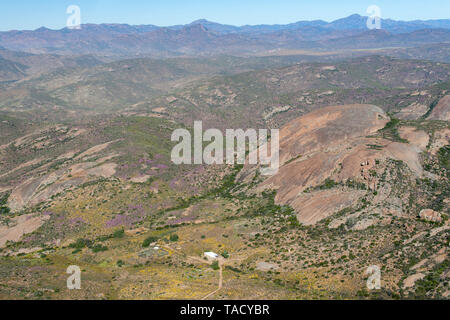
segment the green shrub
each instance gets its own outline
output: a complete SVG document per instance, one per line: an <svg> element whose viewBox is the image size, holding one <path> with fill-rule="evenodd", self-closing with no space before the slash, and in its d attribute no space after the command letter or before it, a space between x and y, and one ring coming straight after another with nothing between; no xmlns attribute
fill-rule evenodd
<svg viewBox="0 0 450 320"><path fill-rule="evenodd" d="M0 206L5 206L8 200L9 196L8 194L3 194L5 195L1 195L0 198Z"/></svg>
<svg viewBox="0 0 450 320"><path fill-rule="evenodd" d="M95 245L91 248L94 253L103 252L108 250L108 247L98 244L96 245Z"/></svg>
<svg viewBox="0 0 450 320"><path fill-rule="evenodd" d="M214 261L211 265L211 268L214 270L218 270L220 269L218 261Z"/></svg>
<svg viewBox="0 0 450 320"><path fill-rule="evenodd" d="M118 238L123 238L125 233L126 232L122 229L120 229L109 235L99 236L97 239L97 241L103 242L111 239Z"/></svg>
<svg viewBox="0 0 450 320"><path fill-rule="evenodd" d="M0 215L5 215L10 213L10 208L6 206L9 196L9 194L5 194L1 196L0 197Z"/></svg>
<svg viewBox="0 0 450 320"><path fill-rule="evenodd" d="M324 183L318 187L321 190L326 190L331 189L338 185L334 180L330 179L326 179Z"/></svg>
<svg viewBox="0 0 450 320"><path fill-rule="evenodd" d="M398 127L401 123L401 120L394 118L391 115L391 121L387 123L385 127L379 131L382 134L383 138L394 141L404 143L408 143L408 141L407 140L400 137L398 131Z"/></svg>
<svg viewBox="0 0 450 320"><path fill-rule="evenodd" d="M143 241L142 247L146 248L150 246L150 244L158 241L158 238L153 236L151 236L147 238Z"/></svg>
<svg viewBox="0 0 450 320"><path fill-rule="evenodd" d="M400 120L395 118L391 118L391 121L386 124L385 129L389 129L397 127L400 122Z"/></svg>
<svg viewBox="0 0 450 320"><path fill-rule="evenodd" d="M443 147L438 151L438 156L439 162L441 166L447 169L450 169L449 158L450 160L450 145L447 145Z"/></svg>
<svg viewBox="0 0 450 320"><path fill-rule="evenodd" d="M296 215L293 215L291 216L287 219L290 226L292 227L296 227L300 226L300 224Z"/></svg>
<svg viewBox="0 0 450 320"><path fill-rule="evenodd" d="M85 239L79 239L74 243L69 245L69 248L73 248L81 250L82 249L87 247L91 247L93 245L93 241Z"/></svg>
<svg viewBox="0 0 450 320"><path fill-rule="evenodd" d="M172 234L170 237L170 241L173 242L177 242L179 240L179 236L176 234Z"/></svg>
<svg viewBox="0 0 450 320"><path fill-rule="evenodd" d="M112 238L122 238L124 237L124 233L125 233L124 229L119 230L115 231L112 235Z"/></svg>

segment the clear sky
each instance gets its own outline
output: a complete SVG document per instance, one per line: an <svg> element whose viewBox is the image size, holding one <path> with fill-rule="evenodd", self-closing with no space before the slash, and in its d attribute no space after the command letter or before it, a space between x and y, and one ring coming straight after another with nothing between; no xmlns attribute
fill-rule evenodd
<svg viewBox="0 0 450 320"><path fill-rule="evenodd" d="M312 20L319 19L330 21L356 13L365 15L369 5L378 5L382 12L382 18L390 18L398 20L433 19L445 19L450 18L450 0L444 0L309 0L0 0L0 30L8 30L15 29L26 30L35 29L43 26L53 29L64 28L68 17L66 10L69 5L78 5L81 9L81 23L110 23L151 24L164 26L189 23L195 20L203 18L220 23L236 25L253 24L284 24L304 20Z"/></svg>

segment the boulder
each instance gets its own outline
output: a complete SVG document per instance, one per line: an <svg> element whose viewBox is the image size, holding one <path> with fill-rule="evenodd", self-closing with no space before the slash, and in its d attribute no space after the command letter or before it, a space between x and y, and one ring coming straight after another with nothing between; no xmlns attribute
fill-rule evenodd
<svg viewBox="0 0 450 320"><path fill-rule="evenodd" d="M419 217L427 221L436 222L442 222L442 218L440 213L435 211L431 209L425 209L420 212Z"/></svg>

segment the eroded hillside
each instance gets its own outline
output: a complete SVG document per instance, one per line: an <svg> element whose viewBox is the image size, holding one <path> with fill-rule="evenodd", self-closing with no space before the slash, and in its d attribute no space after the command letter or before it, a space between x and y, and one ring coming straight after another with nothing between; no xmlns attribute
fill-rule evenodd
<svg viewBox="0 0 450 320"><path fill-rule="evenodd" d="M6 52L3 77L19 80L0 84L0 298L33 299L81 298L90 299L271 299L448 298L449 133L449 65L442 62L397 59L383 56L365 56L368 52L344 52L252 57L179 58L160 60L145 58L109 62L69 60L49 55L36 55L55 62L55 68L42 75L33 55ZM280 169L276 175L264 178L254 166L175 166L170 159L172 131L179 128L191 129L195 120L202 120L205 128L280 128ZM76 264L83 270L83 291L68 291L66 267ZM382 270L382 289L368 292L366 268L376 265ZM203 258L203 253L211 251L221 255L217 264ZM399 55L415 54L414 48L392 49ZM430 56L443 46L432 46ZM341 60L349 55L359 58Z"/></svg>
<svg viewBox="0 0 450 320"><path fill-rule="evenodd" d="M13 212L2 217L1 238L2 254L0 271L3 283L0 293L2 297L31 298L146 298L161 299L180 298L263 299L269 296L275 299L380 297L389 298L412 297L448 297L448 261L448 150L449 130L447 122L426 120L404 121L392 119L379 107L372 105L345 105L319 109L286 124L281 131L281 167L278 174L265 180L249 167L173 167L167 158L171 146L163 144L174 124L158 118L138 117L116 117L96 123L96 137L92 133L93 127L49 127L12 141L3 147L2 160L23 157L21 166L11 166L2 173L2 180L9 179L11 187L4 184L1 191L8 195L3 204ZM65 290L65 268L74 263L83 267L85 289L81 293ZM383 290L369 293L365 288L365 271L369 265L379 265L383 273ZM221 253L220 271L201 257L206 250ZM59 150L52 157L39 149L45 140L45 150ZM43 157L33 162L30 149ZM221 289L217 290L218 272L223 277ZM79 150L68 151L78 138Z"/></svg>

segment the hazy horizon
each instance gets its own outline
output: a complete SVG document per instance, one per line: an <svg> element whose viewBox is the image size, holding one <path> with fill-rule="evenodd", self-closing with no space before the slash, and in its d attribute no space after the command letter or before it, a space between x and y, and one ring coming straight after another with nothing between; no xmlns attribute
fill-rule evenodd
<svg viewBox="0 0 450 320"><path fill-rule="evenodd" d="M178 0L164 1L151 1L145 2L133 0L122 3L114 0L110 1L100 0L91 1L81 0L76 2L71 0L67 1L46 0L39 3L29 0L24 0L19 2L9 3L1 3L0 8L0 31L19 30L35 30L41 27L57 30L65 27L68 16L66 10L71 5L78 5L81 10L82 24L119 24L169 26L189 24L194 21L204 19L222 24L237 26L250 25L270 25L294 23L300 21L322 20L328 22L334 21L355 14L367 16L367 8L372 5L380 6L382 18L403 21L448 19L448 13L450 9L450 3L444 4L439 1L432 0L425 3L413 3L406 1L398 1L394 3L386 1L359 1L351 0L337 3L328 0L311 3L300 1L283 0L279 1L257 1L253 0L241 1L232 0L222 3L199 0L192 1L188 3Z"/></svg>

